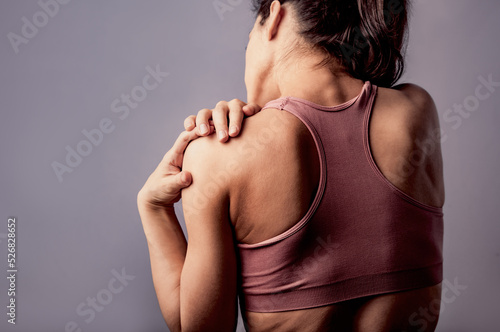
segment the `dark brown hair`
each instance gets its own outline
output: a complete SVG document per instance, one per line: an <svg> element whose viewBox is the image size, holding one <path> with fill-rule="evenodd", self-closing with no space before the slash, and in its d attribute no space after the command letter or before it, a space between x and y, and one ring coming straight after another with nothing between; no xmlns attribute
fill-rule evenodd
<svg viewBox="0 0 500 332"><path fill-rule="evenodd" d="M335 59L340 62L351 76L384 87L391 87L401 76L404 70L404 59L403 54L406 43L409 5L407 0L278 0L281 4L290 3L294 8L300 29L299 33L304 37L305 41L325 52L325 60L319 65L329 65ZM261 16L260 24L263 25L270 14L270 6L273 0L253 0L253 9L257 17Z"/></svg>

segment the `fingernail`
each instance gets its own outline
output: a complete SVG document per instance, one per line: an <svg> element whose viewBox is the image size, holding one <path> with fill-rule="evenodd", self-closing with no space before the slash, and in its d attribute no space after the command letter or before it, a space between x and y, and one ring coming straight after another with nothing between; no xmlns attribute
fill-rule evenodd
<svg viewBox="0 0 500 332"><path fill-rule="evenodd" d="M227 135L225 130L222 130L218 132L218 136L220 140L223 140L226 136Z"/></svg>
<svg viewBox="0 0 500 332"><path fill-rule="evenodd" d="M231 125L229 131L230 135L232 135L236 134L237 130L237 127L233 125Z"/></svg>
<svg viewBox="0 0 500 332"><path fill-rule="evenodd" d="M209 130L207 125L205 124L201 124L200 127L200 133L204 135L205 134L207 134Z"/></svg>

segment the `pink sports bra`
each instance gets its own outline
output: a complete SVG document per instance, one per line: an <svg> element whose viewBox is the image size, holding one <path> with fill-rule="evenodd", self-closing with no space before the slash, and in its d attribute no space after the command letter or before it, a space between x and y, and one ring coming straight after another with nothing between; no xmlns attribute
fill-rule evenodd
<svg viewBox="0 0 500 332"><path fill-rule="evenodd" d="M274 108L292 113L306 125L314 139L320 160L320 177L319 186L314 200L305 216L292 227L280 235L256 244L238 243L240 269L239 294L246 311L273 312L317 307L360 297L431 286L442 282L443 209L421 203L403 192L388 181L375 164L369 146L368 125L378 87L366 81L359 96L337 106L322 106L300 98L286 97L271 101L262 108Z"/></svg>

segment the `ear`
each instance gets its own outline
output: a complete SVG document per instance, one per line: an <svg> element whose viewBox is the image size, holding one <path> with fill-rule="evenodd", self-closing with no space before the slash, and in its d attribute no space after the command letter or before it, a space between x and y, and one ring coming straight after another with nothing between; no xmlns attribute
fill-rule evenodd
<svg viewBox="0 0 500 332"><path fill-rule="evenodd" d="M267 23L266 37L268 40L272 40L274 38L278 31L279 26L281 22L284 12L280 2L276 0L274 0L271 5L270 8L270 14L267 20L268 25Z"/></svg>

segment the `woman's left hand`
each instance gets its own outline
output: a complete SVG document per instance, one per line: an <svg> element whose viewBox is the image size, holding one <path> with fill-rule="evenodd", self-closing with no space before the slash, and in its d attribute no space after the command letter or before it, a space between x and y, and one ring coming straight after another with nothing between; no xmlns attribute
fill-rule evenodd
<svg viewBox="0 0 500 332"><path fill-rule="evenodd" d="M137 198L139 207L156 208L172 208L174 204L181 198L181 190L191 184L192 178L190 172L183 172L181 168L183 160L184 152L189 142L200 136L195 131L184 131L178 137L171 149L165 155L155 170L150 176L138 194Z"/></svg>
<svg viewBox="0 0 500 332"><path fill-rule="evenodd" d="M252 116L260 111L261 107L254 103L246 103L238 99L234 99L228 102L223 101L218 102L214 109L201 109L196 116L194 115L189 116L185 119L184 124L186 131L191 131L196 128L196 130L200 136L207 136L216 131L220 142L227 142L230 137L235 137L239 135L245 117Z"/></svg>

